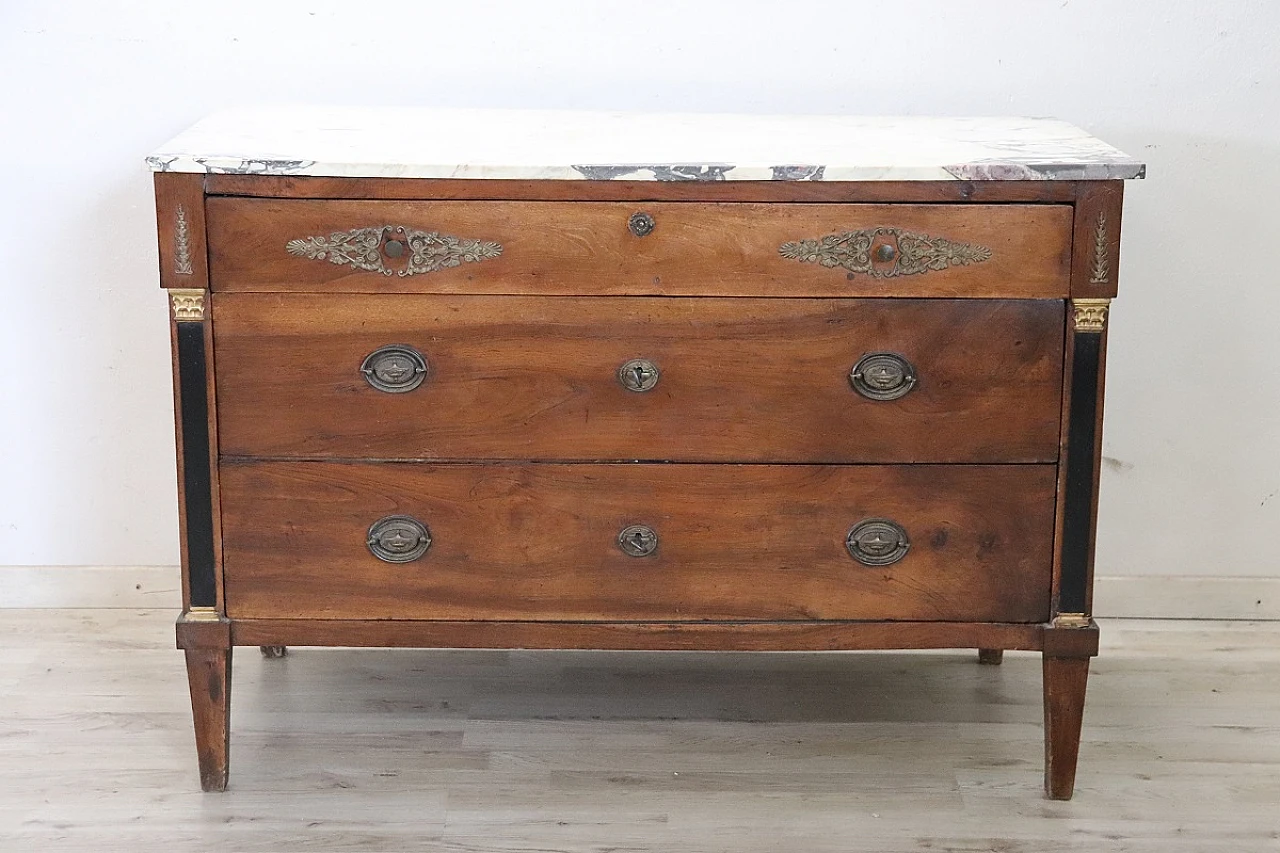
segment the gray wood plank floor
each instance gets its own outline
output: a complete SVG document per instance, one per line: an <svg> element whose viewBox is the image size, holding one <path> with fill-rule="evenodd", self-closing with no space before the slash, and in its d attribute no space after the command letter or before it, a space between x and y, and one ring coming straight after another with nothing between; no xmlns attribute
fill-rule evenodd
<svg viewBox="0 0 1280 853"><path fill-rule="evenodd" d="M334 650L298 649L282 660L263 660L255 649L238 649L234 673L231 789L223 795L199 793L182 656L174 649L171 610L0 610L0 851L272 851L401 850L458 851L999 851L1142 851L1146 853L1280 851L1280 623L1107 622L1090 686L1076 800L1064 804L1043 800L1039 655L1009 652L1000 668L978 666L975 653L742 654Z"/></svg>

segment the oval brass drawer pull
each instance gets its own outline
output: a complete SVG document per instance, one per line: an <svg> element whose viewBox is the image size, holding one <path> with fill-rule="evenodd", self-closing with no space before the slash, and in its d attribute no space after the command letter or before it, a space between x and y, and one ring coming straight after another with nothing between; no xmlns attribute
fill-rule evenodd
<svg viewBox="0 0 1280 853"><path fill-rule="evenodd" d="M427 377L428 365L421 353L413 347L405 344L395 344L382 347L369 354L361 364L360 370L367 383L376 390L388 393L405 393L419 387Z"/></svg>
<svg viewBox="0 0 1280 853"><path fill-rule="evenodd" d="M366 543L371 553L379 559L389 563L407 563L418 559L424 555L432 544L432 538L426 525L411 516L396 515L384 517L369 527Z"/></svg>
<svg viewBox="0 0 1280 853"><path fill-rule="evenodd" d="M632 525L626 527L619 533L617 541L620 549L630 557L643 557L653 554L658 544L658 536L652 528L642 525Z"/></svg>
<svg viewBox="0 0 1280 853"><path fill-rule="evenodd" d="M890 520L881 518L864 519L852 527L846 537L846 547L851 557L863 565L872 566L886 566L897 562L903 558L909 550L910 544L906 531L902 526Z"/></svg>
<svg viewBox="0 0 1280 853"><path fill-rule="evenodd" d="M898 399L910 392L916 383L917 379L914 367L908 360L899 354L888 352L876 352L863 355L850 371L849 380L855 391L863 397L873 400L884 401Z"/></svg>
<svg viewBox="0 0 1280 853"><path fill-rule="evenodd" d="M643 358L636 358L623 363L618 369L617 373L619 381L626 389L635 392L646 392L653 389L659 381L661 371L653 361Z"/></svg>

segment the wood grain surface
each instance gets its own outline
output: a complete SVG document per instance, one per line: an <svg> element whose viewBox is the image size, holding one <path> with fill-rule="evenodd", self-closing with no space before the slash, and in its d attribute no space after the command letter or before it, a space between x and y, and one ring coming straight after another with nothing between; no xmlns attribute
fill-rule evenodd
<svg viewBox="0 0 1280 853"><path fill-rule="evenodd" d="M1058 300L902 300L570 298L244 294L214 295L220 450L233 456L423 459L494 459L857 462L1048 462L1058 460L1064 308ZM894 351L915 365L917 386L897 401L868 400L852 389L848 373L864 353ZM387 344L410 344L424 355L431 371L423 385L406 394L372 389L359 370L367 354ZM642 394L625 389L617 379L618 366L637 356L654 360L662 374L655 388Z"/></svg>
<svg viewBox="0 0 1280 853"><path fill-rule="evenodd" d="M818 622L578 622L308 619L243 619L230 622L232 644L239 645L428 647L443 648L717 651L753 651L764 652L964 648L997 643L1001 649L1040 650L1047 632L1042 624L1022 623L822 621Z"/></svg>
<svg viewBox="0 0 1280 853"><path fill-rule="evenodd" d="M946 205L734 204L590 202L529 202L281 200L210 197L206 205L212 289L219 291L394 292L571 295L836 296L1063 297L1069 294L1072 212L1070 205ZM361 271L349 265L293 255L285 247L291 241L388 225L502 244L501 256L429 273L406 275ZM880 226L990 248L990 260L911 275L879 277L782 257L778 249L785 243ZM637 211L650 214L657 225L649 236L637 237L628 228L628 218Z"/></svg>
<svg viewBox="0 0 1280 853"><path fill-rule="evenodd" d="M1055 471L1053 466L803 466L318 463L224 463L222 467L225 594L231 618L630 620L811 620L834 619L1038 622L1048 617ZM433 539L429 552L413 563L391 565L374 557L365 544L370 524L388 515L410 515L427 525ZM849 557L844 540L852 525L867 518L890 518L905 528L913 544L904 559L889 567L867 567ZM627 525L649 525L660 537L656 553L639 559L622 553L616 537Z"/></svg>

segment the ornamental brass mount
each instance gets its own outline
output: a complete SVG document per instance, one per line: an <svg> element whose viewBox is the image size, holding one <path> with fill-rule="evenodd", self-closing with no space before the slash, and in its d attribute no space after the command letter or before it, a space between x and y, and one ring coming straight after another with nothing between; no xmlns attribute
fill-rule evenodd
<svg viewBox="0 0 1280 853"><path fill-rule="evenodd" d="M1110 299L1080 299L1072 299L1073 316L1075 331L1083 333L1100 333L1104 331L1108 316Z"/></svg>
<svg viewBox="0 0 1280 853"><path fill-rule="evenodd" d="M617 373L620 383L628 390L635 392L645 392L654 388L660 379L660 371L653 361L643 358L636 358L623 363L618 369Z"/></svg>
<svg viewBox="0 0 1280 853"><path fill-rule="evenodd" d="M865 355L853 366L849 377L851 385L858 394L871 400L886 401L901 398L912 390L916 382L915 368L903 356L889 352L878 352Z"/></svg>
<svg viewBox="0 0 1280 853"><path fill-rule="evenodd" d="M918 234L891 227L877 227L827 235L820 238L783 243L779 248L780 255L785 258L832 268L842 268L848 271L849 279L859 273L875 278L886 278L945 270L951 267L980 263L991 259L991 250L984 246L952 241L944 238Z"/></svg>
<svg viewBox="0 0 1280 853"><path fill-rule="evenodd" d="M852 527L846 536L846 547L851 557L864 565L871 566L886 566L897 562L905 556L910 546L908 537L904 528L891 520L874 518L861 521Z"/></svg>
<svg viewBox="0 0 1280 853"><path fill-rule="evenodd" d="M421 353L410 345L395 344L382 347L369 354L361 365L360 370L366 381L374 389L387 393L406 393L420 386L428 375L428 365Z"/></svg>
<svg viewBox="0 0 1280 853"><path fill-rule="evenodd" d="M1100 211L1095 227L1093 250L1093 260L1089 284L1104 284L1109 282L1109 253L1107 243L1107 223L1105 213Z"/></svg>
<svg viewBox="0 0 1280 853"><path fill-rule="evenodd" d="M395 515L385 517L375 522L369 528L366 540L367 546L372 554L379 559L389 563L407 563L418 559L425 554L433 543L427 526L410 516Z"/></svg>
<svg viewBox="0 0 1280 853"><path fill-rule="evenodd" d="M656 222L650 214L643 212L636 212L630 216L628 223L628 227L632 234L638 237L644 237L651 233L656 226Z"/></svg>
<svg viewBox="0 0 1280 853"><path fill-rule="evenodd" d="M328 237L314 236L290 240L285 247L290 254L316 260L327 260L333 264L350 266L358 270L403 277L434 272L497 257L502 253L502 245L496 242L461 238L433 231L429 232L389 225L379 227L357 228L342 232L333 232Z"/></svg>
<svg viewBox="0 0 1280 853"><path fill-rule="evenodd" d="M617 541L620 549L630 557L644 557L650 555L656 550L658 543L658 536L652 528L642 525L632 525L624 528L618 535Z"/></svg>
<svg viewBox="0 0 1280 853"><path fill-rule="evenodd" d="M175 214L174 248L175 252L175 274L179 275L190 276L194 274L191 255L190 235L185 210L182 205L178 205Z"/></svg>

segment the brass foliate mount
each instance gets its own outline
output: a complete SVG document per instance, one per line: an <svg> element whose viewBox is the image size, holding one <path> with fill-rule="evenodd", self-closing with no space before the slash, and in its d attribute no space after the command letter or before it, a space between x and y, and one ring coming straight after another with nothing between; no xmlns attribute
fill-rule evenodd
<svg viewBox="0 0 1280 853"><path fill-rule="evenodd" d="M1107 222L1105 213L1100 212L1095 225L1093 249L1093 259L1089 284L1106 284L1109 280L1109 255L1107 233Z"/></svg>
<svg viewBox="0 0 1280 853"><path fill-rule="evenodd" d="M1110 300L1105 298L1099 299L1089 299L1081 298L1072 300L1074 328L1077 332L1090 333L1102 333L1105 329L1108 317Z"/></svg>
<svg viewBox="0 0 1280 853"><path fill-rule="evenodd" d="M168 290L171 303L171 310L174 321L199 322L203 321L205 314L205 308L206 292L201 289L193 289L173 288Z"/></svg>
<svg viewBox="0 0 1280 853"><path fill-rule="evenodd" d="M288 241L284 248L292 255L351 267L357 270L392 276L404 277L435 272L498 257L504 249L498 242L463 238L437 232L412 229L405 226L388 225L334 232L327 236L309 236Z"/></svg>
<svg viewBox="0 0 1280 853"><path fill-rule="evenodd" d="M991 258L991 251L988 247L919 234L892 227L877 227L826 235L822 237L783 243L779 248L779 255L788 259L846 270L851 278L857 273L876 278L887 278L924 273L985 262Z"/></svg>
<svg viewBox="0 0 1280 853"><path fill-rule="evenodd" d="M178 205L175 214L174 248L175 274L179 275L190 276L194 274L192 261L190 231L183 205Z"/></svg>

